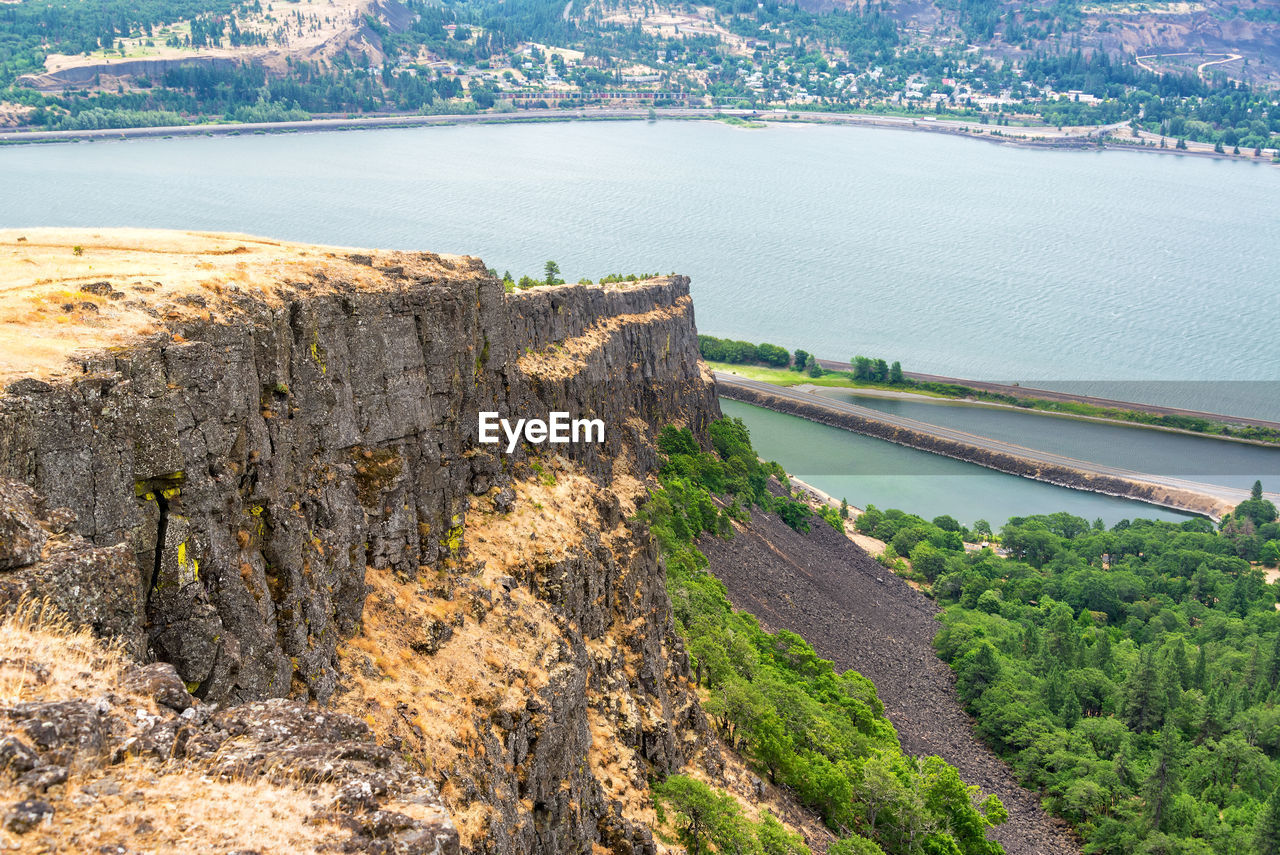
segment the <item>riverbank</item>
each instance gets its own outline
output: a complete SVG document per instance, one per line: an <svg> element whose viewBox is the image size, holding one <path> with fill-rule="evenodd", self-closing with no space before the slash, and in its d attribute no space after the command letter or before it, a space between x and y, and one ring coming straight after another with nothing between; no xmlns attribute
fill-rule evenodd
<svg viewBox="0 0 1280 855"><path fill-rule="evenodd" d="M827 374L815 378L789 370L752 365L709 362L713 370L785 388L802 389L806 386L848 390L870 397L1000 408L1026 414L1048 416L1152 430L1271 448L1280 447L1280 422L1088 396L1012 385L908 372L902 372L908 383L927 384L901 388L882 383L868 383L851 379L847 364L829 360L818 360ZM1204 429L1198 430L1145 420L1149 418L1168 420L1192 420L1203 422ZM952 387L956 393L944 394L939 387ZM1233 430L1256 435L1244 436L1232 434ZM988 400L981 394L1007 400Z"/></svg>
<svg viewBox="0 0 1280 855"><path fill-rule="evenodd" d="M717 374L717 392L723 397L936 454L1053 485L1142 502L1218 520L1248 495L1246 491L1126 471L1061 457L881 413L791 390Z"/></svg>
<svg viewBox="0 0 1280 855"><path fill-rule="evenodd" d="M0 133L0 144L50 143L190 136L230 136L248 134L325 132L367 129L572 121L646 121L651 119L696 121L734 119L744 126L747 118L760 127L766 122L781 123L845 124L962 135L997 143L1045 147L1096 147L1096 135L1112 126L1058 129L1049 126L1018 134L968 121L872 114L769 111L726 108L580 108L515 110L510 112L422 115L365 116L247 124L235 123L214 123L136 128L62 131L13 131Z"/></svg>
<svg viewBox="0 0 1280 855"><path fill-rule="evenodd" d="M576 109L535 109L496 113L360 116L263 123L212 123L132 128L56 131L22 130L0 132L0 145L19 145L203 136L236 136L250 134L314 133L374 129L577 121L715 120L724 118L751 119L753 123L820 124L850 125L938 133L1016 147L1085 150L1163 151L1131 144L1107 144L1108 137L1124 123L1103 126L1016 128L926 116L904 116L870 113L768 111L725 108L580 108ZM1262 158L1186 149L1175 153L1268 164L1276 152Z"/></svg>

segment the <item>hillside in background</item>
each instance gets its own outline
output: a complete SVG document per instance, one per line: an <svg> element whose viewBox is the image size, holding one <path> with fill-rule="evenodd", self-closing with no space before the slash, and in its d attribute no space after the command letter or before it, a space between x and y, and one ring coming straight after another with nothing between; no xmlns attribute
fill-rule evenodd
<svg viewBox="0 0 1280 855"><path fill-rule="evenodd" d="M138 4L23 0L0 5L0 122L13 126L74 130L179 124L203 121L269 122L361 114L506 112L554 107L727 107L791 111L850 111L964 119L978 124L1025 129L1077 126L1101 128L1120 144L1173 147L1182 139L1215 144L1222 153L1268 155L1280 139L1280 6L1269 0L1135 3L942 0L859 4L718 2L703 6L540 0L433 3L422 0L344 0L340 4L159 0Z"/></svg>

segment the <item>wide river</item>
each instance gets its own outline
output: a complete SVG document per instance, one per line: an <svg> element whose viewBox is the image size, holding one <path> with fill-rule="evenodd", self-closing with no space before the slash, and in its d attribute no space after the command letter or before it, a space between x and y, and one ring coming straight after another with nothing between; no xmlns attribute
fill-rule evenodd
<svg viewBox="0 0 1280 855"><path fill-rule="evenodd" d="M473 254L500 271L538 276L546 259L556 259L569 281L613 272L678 271L691 275L700 331L806 349L837 360L858 353L901 360L909 370L1034 383L1119 381L1102 393L1280 419L1280 338L1274 331L1280 270L1280 170L1266 165L1120 152L1066 152L1008 148L930 133L794 124L747 131L712 122L626 122L488 126L109 142L0 148L0 226L136 226L238 231L302 241Z"/></svg>
<svg viewBox="0 0 1280 855"><path fill-rule="evenodd" d="M790 124L750 131L712 122L627 122L484 126L28 146L0 150L3 191L0 225L126 225L231 230L313 242L464 253L480 256L500 272L539 275L546 259L557 260L568 280L614 272L679 271L691 275L701 331L802 348L836 360L859 353L901 360L906 368L973 378L1033 381L1213 381L1184 390L1160 385L1161 398L1192 398L1203 407L1246 409L1280 418L1280 392L1238 391L1221 381L1280 380L1280 337L1275 334L1280 276L1280 170L1268 165L1122 152L1066 152L1009 148L934 133Z"/></svg>

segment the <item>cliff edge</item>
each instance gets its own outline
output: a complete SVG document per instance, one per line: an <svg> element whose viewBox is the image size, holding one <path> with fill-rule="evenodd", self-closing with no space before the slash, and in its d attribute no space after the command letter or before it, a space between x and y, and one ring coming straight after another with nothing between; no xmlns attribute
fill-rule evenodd
<svg viewBox="0 0 1280 855"><path fill-rule="evenodd" d="M699 436L720 412L700 366L687 279L676 275L616 287L569 285L508 293L477 258L309 246L239 236L123 230L42 230L0 231L0 383L0 475L5 491L0 520L0 595L11 602L39 597L116 645L127 661L168 668L179 714L158 712L156 762L183 765L274 734L273 756L288 757L294 740L371 744L334 750L369 758L373 768L333 772L333 786L366 792L351 821L320 811L381 851L657 852L646 780L683 769L790 810L731 757L724 757L705 723L671 617L656 547L632 514L658 458L651 440L665 424L687 425ZM520 417L560 411L605 422L604 442L518 447L509 455L478 440L480 411ZM457 828L386 817L437 797ZM321 739L304 711L329 708L336 730ZM113 708L80 710L107 733ZM60 783L40 791L12 782L20 795L64 792ZM50 817L71 811L50 799Z"/></svg>

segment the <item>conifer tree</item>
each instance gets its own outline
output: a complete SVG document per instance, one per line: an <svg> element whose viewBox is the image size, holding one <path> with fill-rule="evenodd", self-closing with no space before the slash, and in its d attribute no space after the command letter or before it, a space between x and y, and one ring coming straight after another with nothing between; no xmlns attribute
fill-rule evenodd
<svg viewBox="0 0 1280 855"><path fill-rule="evenodd" d="M1259 816L1254 839L1255 851L1260 855L1280 855L1280 785L1272 792Z"/></svg>
<svg viewBox="0 0 1280 855"><path fill-rule="evenodd" d="M1126 684L1124 711L1130 727L1139 732L1151 731L1162 723L1165 710L1164 706L1167 696L1162 690L1162 685L1152 651L1148 648L1142 652L1137 666L1131 674Z"/></svg>
<svg viewBox="0 0 1280 855"><path fill-rule="evenodd" d="M1207 669L1205 645L1200 645L1196 663L1193 673L1192 682L1192 687L1200 689L1202 691L1206 690ZM1277 636L1278 643L1280 643L1280 636Z"/></svg>
<svg viewBox="0 0 1280 855"><path fill-rule="evenodd" d="M1166 725L1161 735L1160 745L1156 752L1146 784L1145 793L1147 812L1151 828L1160 829L1170 805L1178 791L1181 744L1176 728Z"/></svg>

